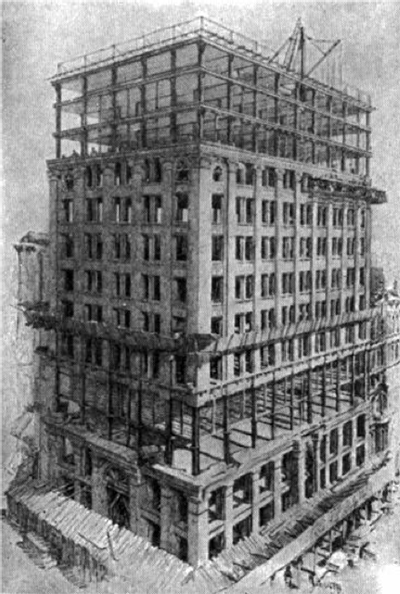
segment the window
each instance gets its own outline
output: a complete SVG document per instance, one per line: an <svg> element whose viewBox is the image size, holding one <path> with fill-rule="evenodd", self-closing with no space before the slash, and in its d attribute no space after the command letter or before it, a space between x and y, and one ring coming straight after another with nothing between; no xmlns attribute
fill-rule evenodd
<svg viewBox="0 0 400 594"><path fill-rule="evenodd" d="M243 299L243 295L244 277L240 276L236 276L235 279L235 298L238 299Z"/></svg>
<svg viewBox="0 0 400 594"><path fill-rule="evenodd" d="M233 365L234 371L234 376L240 376L242 371L242 367L241 360L242 358L240 353L234 353Z"/></svg>
<svg viewBox="0 0 400 594"><path fill-rule="evenodd" d="M73 291L74 289L74 271L69 269L67 269L63 271L64 290L68 292Z"/></svg>
<svg viewBox="0 0 400 594"><path fill-rule="evenodd" d="M254 289L254 282L253 275L248 275L250 276L246 276L245 283L245 299L249 299L253 297Z"/></svg>
<svg viewBox="0 0 400 594"><path fill-rule="evenodd" d="M275 469L273 460L261 467L259 476L260 480L260 493L271 492L274 490L274 475Z"/></svg>
<svg viewBox="0 0 400 594"><path fill-rule="evenodd" d="M74 252L74 245L73 236L68 234L64 234L60 237L62 238L61 251L61 257L66 259L73 258Z"/></svg>
<svg viewBox="0 0 400 594"><path fill-rule="evenodd" d="M350 471L351 467L351 460L350 453L346 453L342 458L342 475L345 475Z"/></svg>
<svg viewBox="0 0 400 594"><path fill-rule="evenodd" d="M338 430L337 428L330 430L329 445L329 451L330 455L337 455L338 449Z"/></svg>
<svg viewBox="0 0 400 594"><path fill-rule="evenodd" d="M262 237L261 240L261 258L264 260L274 259L276 253L275 246L275 237Z"/></svg>
<svg viewBox="0 0 400 594"><path fill-rule="evenodd" d="M186 223L188 222L188 208L189 204L188 193L178 192L176 195L176 222L181 223L181 222Z"/></svg>
<svg viewBox="0 0 400 594"><path fill-rule="evenodd" d="M276 214L276 202L274 201L263 200L262 203L262 223L266 225L270 225L271 226L275 224Z"/></svg>
<svg viewBox="0 0 400 594"><path fill-rule="evenodd" d="M212 261L222 261L223 259L223 254L224 240L223 236L217 235L213 235L212 238L212 244L211 248L212 254Z"/></svg>
<svg viewBox="0 0 400 594"><path fill-rule="evenodd" d="M219 555L219 554L225 547L225 537L224 532L221 532L209 540L209 551L208 555L209 559L212 559Z"/></svg>
<svg viewBox="0 0 400 594"><path fill-rule="evenodd" d="M213 276L211 280L211 298L212 302L216 303L224 301L223 300L223 277L217 277Z"/></svg>
<svg viewBox="0 0 400 594"><path fill-rule="evenodd" d="M225 496L225 490L222 486L210 493L208 504L208 520L210 523L217 520L224 520Z"/></svg>
<svg viewBox="0 0 400 594"><path fill-rule="evenodd" d="M102 306L95 304L91 303L88 303L84 305L86 322L87 321L102 323Z"/></svg>
<svg viewBox="0 0 400 594"><path fill-rule="evenodd" d="M285 202L283 204L283 224L286 225L294 225L295 219L295 206L293 203Z"/></svg>
<svg viewBox="0 0 400 594"><path fill-rule="evenodd" d="M254 198L248 198L236 197L236 222L239 224L252 224L254 217Z"/></svg>
<svg viewBox="0 0 400 594"><path fill-rule="evenodd" d="M64 222L68 223L73 222L73 200L69 198L67 199L63 199L62 202L63 218L63 222Z"/></svg>
<svg viewBox="0 0 400 594"><path fill-rule="evenodd" d="M223 318L221 317L214 317L212 318L211 319L211 333L214 334L218 335L222 335L223 325Z"/></svg>
<svg viewBox="0 0 400 594"><path fill-rule="evenodd" d="M261 275L261 297L264 298L271 296L274 296L275 292L275 275L276 274L273 273L269 274L265 274Z"/></svg>
<svg viewBox="0 0 400 594"><path fill-rule="evenodd" d="M338 479L338 464L336 460L329 465L329 480L331 484L335 483Z"/></svg>
<svg viewBox="0 0 400 594"><path fill-rule="evenodd" d="M311 289L311 271L301 271L299 274L299 289L300 293L304 293L310 291Z"/></svg>
<svg viewBox="0 0 400 594"><path fill-rule="evenodd" d="M95 270L85 270L85 287L86 291L90 292L99 293L99 295L102 291L102 272Z"/></svg>
<svg viewBox="0 0 400 594"><path fill-rule="evenodd" d="M246 237L245 240L245 260L247 261L251 261L253 258L253 238L251 237Z"/></svg>
<svg viewBox="0 0 400 594"><path fill-rule="evenodd" d="M318 319L326 317L327 312L326 311L326 302L327 301L324 300L320 301L316 301L315 306L315 318Z"/></svg>
<svg viewBox="0 0 400 594"><path fill-rule="evenodd" d="M365 461L365 446L366 445L362 444L356 448L356 463L357 467L359 467L363 465Z"/></svg>
<svg viewBox="0 0 400 594"><path fill-rule="evenodd" d="M283 273L282 276L282 293L285 294L292 294L294 291L294 273Z"/></svg>
<svg viewBox="0 0 400 594"><path fill-rule="evenodd" d="M347 255L349 256L353 256L355 252L355 238L353 237L349 237L351 238L347 238Z"/></svg>
<svg viewBox="0 0 400 594"><path fill-rule="evenodd" d="M74 358L74 338L73 334L62 332L61 337L61 355L72 359Z"/></svg>
<svg viewBox="0 0 400 594"><path fill-rule="evenodd" d="M248 515L248 517L240 521L233 526L233 539L232 541L234 545L236 544L245 538L250 536L252 527L252 517Z"/></svg>
<svg viewBox="0 0 400 594"><path fill-rule="evenodd" d="M272 307L272 309L266 310L261 310L261 330L265 330L274 327L275 323L275 311Z"/></svg>
<svg viewBox="0 0 400 594"><path fill-rule="evenodd" d="M260 527L267 525L274 517L274 503L272 500L271 502L261 507L259 511L259 523Z"/></svg>
<svg viewBox="0 0 400 594"><path fill-rule="evenodd" d="M221 380L222 378L222 359L221 355L216 357L212 357L210 360L210 378L216 380Z"/></svg>
<svg viewBox="0 0 400 594"><path fill-rule="evenodd" d="M222 205L223 195L219 194L213 194L212 197L212 223L215 224L220 224L222 221Z"/></svg>
<svg viewBox="0 0 400 594"><path fill-rule="evenodd" d="M187 283L186 278L182 278L180 277L174 279L174 296L176 300L182 303L186 303L187 295Z"/></svg>
<svg viewBox="0 0 400 594"><path fill-rule="evenodd" d="M356 429L357 439L365 439L366 433L366 418L364 414L363 414L357 417L357 425Z"/></svg>
<svg viewBox="0 0 400 594"><path fill-rule="evenodd" d="M325 237L318 237L317 240L317 255L320 256L326 256L327 250L327 238Z"/></svg>
<svg viewBox="0 0 400 594"><path fill-rule="evenodd" d="M179 261L186 261L188 256L188 239L186 235L179 235L175 237L176 247L176 260Z"/></svg>
<svg viewBox="0 0 400 594"><path fill-rule="evenodd" d="M239 276L235 277L235 299L250 299L253 297L254 287L254 282L253 275L249 275L245 277L243 276Z"/></svg>
<svg viewBox="0 0 400 594"><path fill-rule="evenodd" d="M286 340L282 340L282 360L283 362L292 361L294 360L294 339L290 339Z"/></svg>
<svg viewBox="0 0 400 594"><path fill-rule="evenodd" d="M304 238L306 237L301 237L300 240L300 258L305 258L307 259L311 258L312 250L312 238L310 237Z"/></svg>
<svg viewBox="0 0 400 594"><path fill-rule="evenodd" d="M271 344L260 347L260 363L261 367L273 367L275 364L275 346L274 344Z"/></svg>
<svg viewBox="0 0 400 594"><path fill-rule="evenodd" d="M127 234L119 234L113 236L113 254L115 259L130 259L131 253L131 245L129 237Z"/></svg>
<svg viewBox="0 0 400 594"><path fill-rule="evenodd" d="M327 223L327 207L319 206L318 205L317 214L317 226L322 227L326 227Z"/></svg>
<svg viewBox="0 0 400 594"><path fill-rule="evenodd" d="M152 299L153 300L160 301L161 297L160 284L160 276L151 276L143 274L142 277L142 285L143 299L146 300Z"/></svg>
<svg viewBox="0 0 400 594"><path fill-rule="evenodd" d="M294 189L295 187L295 172L291 170L285 170L283 176L283 188L286 189Z"/></svg>
<svg viewBox="0 0 400 594"><path fill-rule="evenodd" d="M347 226L354 226L355 222L355 213L353 209L348 209L347 214Z"/></svg>
<svg viewBox="0 0 400 594"><path fill-rule="evenodd" d="M294 257L294 238L292 237L283 237L282 240L282 257L287 260L289 259L293 259Z"/></svg>
<svg viewBox="0 0 400 594"><path fill-rule="evenodd" d="M347 269L346 278L346 284L347 288L352 287L354 286L355 280L355 269L353 268L349 268Z"/></svg>
<svg viewBox="0 0 400 594"><path fill-rule="evenodd" d="M352 445L352 439L353 435L352 434L353 430L352 421L347 421L343 426L343 446L346 447L351 447Z"/></svg>
<svg viewBox="0 0 400 594"><path fill-rule="evenodd" d="M246 474L239 478L234 481L233 486L233 507L236 508L244 504L250 504L252 499L252 474Z"/></svg>
<svg viewBox="0 0 400 594"><path fill-rule="evenodd" d="M161 224L162 220L162 200L161 196L145 195L143 198L143 209L144 221L148 223Z"/></svg>
<svg viewBox="0 0 400 594"><path fill-rule="evenodd" d="M301 204L300 207L300 225L303 226L312 226L312 204Z"/></svg>
<svg viewBox="0 0 400 594"><path fill-rule="evenodd" d="M90 260L101 260L103 255L103 241L100 233L91 234L87 233L85 236L85 245L86 257Z"/></svg>
<svg viewBox="0 0 400 594"><path fill-rule="evenodd" d="M332 240L332 256L341 256L342 254L343 242L342 238L333 237Z"/></svg>
<svg viewBox="0 0 400 594"><path fill-rule="evenodd" d="M72 301L67 300L63 300L62 303L63 316L66 317L73 317L74 313L74 305Z"/></svg>
<svg viewBox="0 0 400 594"><path fill-rule="evenodd" d="M213 181L218 182L222 180L222 169L220 166L216 166L213 171Z"/></svg>
<svg viewBox="0 0 400 594"><path fill-rule="evenodd" d="M176 169L176 180L179 182L187 182L189 179L189 169L187 164L184 160L180 160L177 162Z"/></svg>
<svg viewBox="0 0 400 594"><path fill-rule="evenodd" d="M103 218L103 203L102 198L90 198L86 200L86 222L102 222Z"/></svg>
<svg viewBox="0 0 400 594"><path fill-rule="evenodd" d="M324 270L317 270L316 273L316 290L322 290L326 288L326 269L322 269Z"/></svg>
<svg viewBox="0 0 400 594"><path fill-rule="evenodd" d="M183 355L176 355L175 358L175 380L177 384L181 384L185 383L186 379L186 357Z"/></svg>
<svg viewBox="0 0 400 594"><path fill-rule="evenodd" d="M310 339L309 335L303 335L298 337L297 341L298 347L298 357L301 358L306 357L310 355Z"/></svg>

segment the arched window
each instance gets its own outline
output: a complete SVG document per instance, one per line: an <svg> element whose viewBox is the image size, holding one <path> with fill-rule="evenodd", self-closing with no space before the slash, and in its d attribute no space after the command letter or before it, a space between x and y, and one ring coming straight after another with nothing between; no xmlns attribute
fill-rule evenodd
<svg viewBox="0 0 400 594"><path fill-rule="evenodd" d="M87 187L93 187L93 177L92 170L91 166L87 166L85 175L86 177L86 183Z"/></svg>
<svg viewBox="0 0 400 594"><path fill-rule="evenodd" d="M213 180L217 182L221 181L222 177L222 169L220 166L216 166L214 169L213 174Z"/></svg>
<svg viewBox="0 0 400 594"><path fill-rule="evenodd" d="M244 166L241 164L239 164L236 170L236 183L239 184L243 184L244 182Z"/></svg>
<svg viewBox="0 0 400 594"><path fill-rule="evenodd" d="M157 156L154 160L154 182L159 183L162 181L162 165L160 160Z"/></svg>
<svg viewBox="0 0 400 594"><path fill-rule="evenodd" d="M121 185L122 181L122 169L121 164L120 162L116 162L114 168L114 184L117 186Z"/></svg>
<svg viewBox="0 0 400 594"><path fill-rule="evenodd" d="M70 191L73 189L74 185L74 178L72 172L68 171L66 174L64 179L66 188L69 192Z"/></svg>
<svg viewBox="0 0 400 594"><path fill-rule="evenodd" d="M103 181L103 172L100 164L97 164L95 167L95 179L97 187L102 187Z"/></svg>
<svg viewBox="0 0 400 594"><path fill-rule="evenodd" d="M177 162L176 171L176 180L180 182L183 182L188 181L189 177L189 169L187 164L184 160L180 160Z"/></svg>
<svg viewBox="0 0 400 594"><path fill-rule="evenodd" d="M144 164L144 180L145 182L149 182L151 178L151 170L150 161L147 159L145 159Z"/></svg>

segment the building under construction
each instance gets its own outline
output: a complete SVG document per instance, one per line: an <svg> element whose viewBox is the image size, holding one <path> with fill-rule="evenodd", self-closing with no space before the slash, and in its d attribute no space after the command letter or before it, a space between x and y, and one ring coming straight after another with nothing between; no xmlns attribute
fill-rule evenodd
<svg viewBox="0 0 400 594"><path fill-rule="evenodd" d="M399 331L396 311L389 325L370 297L372 207L386 201L385 193L373 187L370 176L372 107L370 97L344 84L336 58L338 42L312 41L299 22L290 38L277 52L202 17L59 65L52 82L55 93L55 159L47 161L50 189L50 240L47 296L41 302L24 304L29 323L42 329L35 400L40 424L39 492L62 502L77 517L95 517L136 540L171 553L176 575L194 570L191 588L201 579L217 585L234 582L259 565L267 578L301 556L301 568L312 573L326 550L338 548L352 530L373 519L395 473L395 448L391 426L397 422L387 375L399 358ZM33 486L25 485L9 490L10 511L27 530L36 530L63 558L68 540L60 527L69 514L45 528ZM94 535L82 537L85 522L79 520L80 555L72 555L74 563L88 570L95 557Z"/></svg>

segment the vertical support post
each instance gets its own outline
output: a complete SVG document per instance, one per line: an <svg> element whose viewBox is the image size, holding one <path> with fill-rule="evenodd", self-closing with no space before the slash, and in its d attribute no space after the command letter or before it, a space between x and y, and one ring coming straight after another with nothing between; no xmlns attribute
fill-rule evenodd
<svg viewBox="0 0 400 594"><path fill-rule="evenodd" d="M291 377L290 398L290 429L293 430L294 428L294 398L295 386L295 382L294 365L292 368Z"/></svg>
<svg viewBox="0 0 400 594"><path fill-rule="evenodd" d="M55 343L56 351L55 374L55 401L54 399L55 411L57 412L59 411L60 399L60 341L59 332L56 328L55 333Z"/></svg>
<svg viewBox="0 0 400 594"><path fill-rule="evenodd" d="M173 439L174 441L173 432L173 400L172 396L173 384L174 358L171 354L169 362L169 372L170 376L169 387L169 406L167 424L167 439L165 455L165 460L168 465L172 465L173 461Z"/></svg>
<svg viewBox="0 0 400 594"><path fill-rule="evenodd" d="M354 406L355 398L355 354L354 349L353 349L350 360L351 362L351 382L350 399L350 403L352 407Z"/></svg>
<svg viewBox="0 0 400 594"><path fill-rule="evenodd" d="M276 375L274 371L273 375L272 384L272 391L271 412L271 439L274 440L275 438L275 416L276 394Z"/></svg>
<svg viewBox="0 0 400 594"><path fill-rule="evenodd" d="M128 390L127 410L127 414L126 433L127 431L126 446L130 448L131 431L131 427L132 405L132 390L130 386Z"/></svg>
<svg viewBox="0 0 400 594"><path fill-rule="evenodd" d="M143 82L140 88L140 103L141 111L140 109L142 115L146 113L146 86ZM147 143L146 119L142 117L141 122L141 148L145 148ZM147 77L147 62L146 57L141 57L142 73L142 80L145 81ZM171 84L172 85L174 79L172 79ZM172 121L171 123L171 130L172 128Z"/></svg>
<svg viewBox="0 0 400 594"><path fill-rule="evenodd" d="M312 376L312 371L311 367L309 367L308 372L308 384L307 405L307 423L311 424L313 420L313 397Z"/></svg>
<svg viewBox="0 0 400 594"><path fill-rule="evenodd" d="M143 371L142 352L139 351L139 372L138 393L137 424L137 446L139 458L141 454L141 450L143 442L143 432L142 419L143 415L142 388L142 375Z"/></svg>
<svg viewBox="0 0 400 594"><path fill-rule="evenodd" d="M176 50L172 48L171 53L171 73L172 71L171 80L171 104L172 110L170 118L171 132L171 139L174 144L177 140L177 128L176 107L177 103L176 82Z"/></svg>
<svg viewBox="0 0 400 594"><path fill-rule="evenodd" d="M62 113L61 109L62 93L62 88L60 83L55 84L56 96L56 158L59 159L61 158L61 138L60 138L62 122Z"/></svg>
<svg viewBox="0 0 400 594"><path fill-rule="evenodd" d="M327 387L326 372L326 357L324 357L324 359L322 369L322 385L321 406L321 414L324 418L326 411L326 391Z"/></svg>
<svg viewBox="0 0 400 594"><path fill-rule="evenodd" d="M227 465L230 464L230 438L229 417L228 400L227 387L222 388L223 420L223 434L224 456L224 460Z"/></svg>
<svg viewBox="0 0 400 594"><path fill-rule="evenodd" d="M227 110L231 113L232 107L232 71L233 55L228 53L228 72L227 77L228 75L227 90ZM227 132L228 140L228 144L232 144L233 139L232 136L232 118L228 116L228 127Z"/></svg>
<svg viewBox="0 0 400 594"><path fill-rule="evenodd" d="M336 380L336 403L335 401L336 407L335 405L336 412L340 412L340 397L341 375L341 361L339 353L338 352L337 359Z"/></svg>
<svg viewBox="0 0 400 594"><path fill-rule="evenodd" d="M196 476L200 474L200 442L199 444L200 436L200 419L199 410L197 407L193 407L192 410L192 475Z"/></svg>
<svg viewBox="0 0 400 594"><path fill-rule="evenodd" d="M112 373L111 366L110 367L108 373L108 391L107 414L107 424L108 440L112 441ZM111 352L110 355L110 359L111 357ZM111 365L111 361L110 360L110 365Z"/></svg>
<svg viewBox="0 0 400 594"><path fill-rule="evenodd" d="M257 404L256 391L254 383L254 378L253 376L251 387L251 440L252 448L255 448L257 444Z"/></svg>
<svg viewBox="0 0 400 594"><path fill-rule="evenodd" d="M118 120L117 111L117 106L116 93L115 89L117 84L117 69L114 63L111 69L111 79L112 91L111 98L112 104L113 122L111 128L111 146L113 153L117 148L117 118Z"/></svg>
<svg viewBox="0 0 400 594"><path fill-rule="evenodd" d="M202 71L205 46L204 41L199 41L198 46L198 90L197 88L199 106L197 114L198 128L198 135L199 139L203 139L203 132L204 114L202 108L202 104L204 100L204 89L203 78L204 76Z"/></svg>

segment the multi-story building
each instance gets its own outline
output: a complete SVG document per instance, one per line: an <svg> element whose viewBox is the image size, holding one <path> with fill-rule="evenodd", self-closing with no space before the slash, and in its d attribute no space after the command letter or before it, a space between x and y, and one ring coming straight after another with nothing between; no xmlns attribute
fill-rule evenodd
<svg viewBox="0 0 400 594"><path fill-rule="evenodd" d="M374 188L370 177L372 104L369 97L340 83L326 84L290 63L269 57L264 46L202 18L60 65L52 81L56 96L56 158L48 161L50 188L51 284L48 313L35 313L35 323L47 325L48 343L40 352L48 373L40 388L43 432L40 465L41 478L63 489L64 493L197 567L254 534L265 534L294 509L301 510L376 469L375 485L333 515L336 525L388 484L388 475L377 476L389 446L385 375L387 348L375 326L376 313L370 307L371 233L372 206L385 201L385 193ZM297 27L300 43L305 43L302 28ZM378 401L382 414L373 414Z"/></svg>

